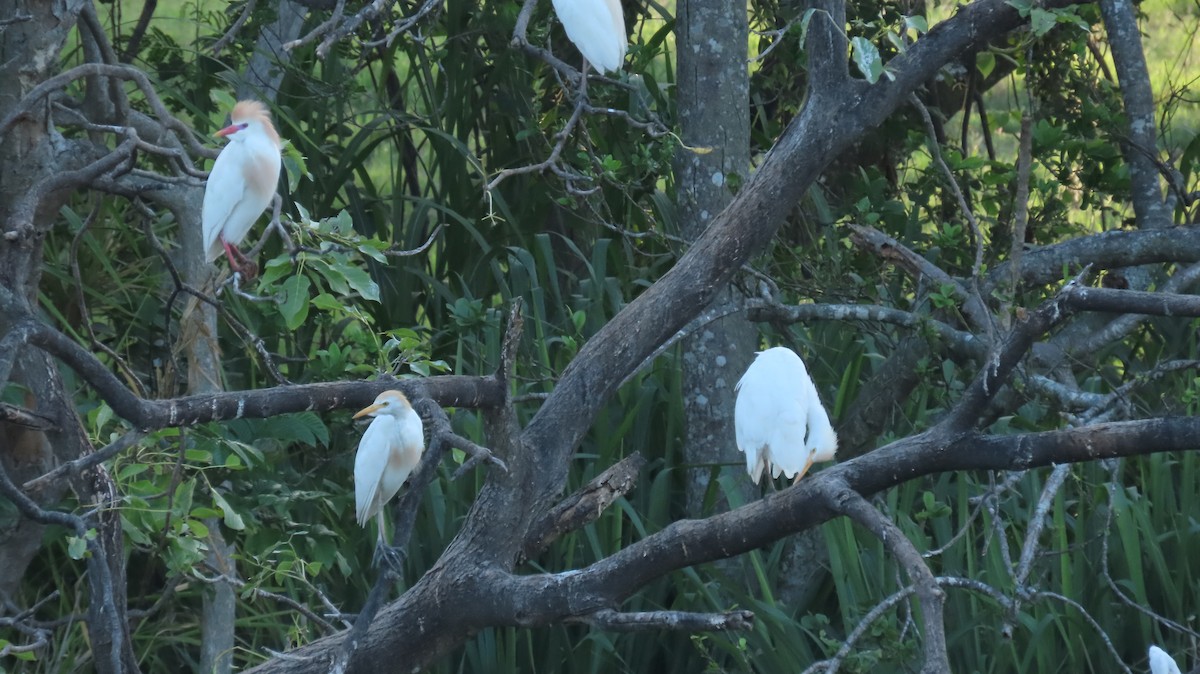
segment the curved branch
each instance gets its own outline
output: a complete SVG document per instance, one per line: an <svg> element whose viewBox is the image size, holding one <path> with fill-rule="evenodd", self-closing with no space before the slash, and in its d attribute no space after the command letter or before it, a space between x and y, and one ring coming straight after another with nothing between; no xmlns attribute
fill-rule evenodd
<svg viewBox="0 0 1200 674"><path fill-rule="evenodd" d="M920 599L925 630L924 636L925 665L922 672L949 674L950 670L946 646L944 611L945 594L939 587L931 571L918 550L897 526L843 482L832 480L819 482L822 499L829 508L847 516L879 538L905 570L906 575L916 587L916 593Z"/></svg>

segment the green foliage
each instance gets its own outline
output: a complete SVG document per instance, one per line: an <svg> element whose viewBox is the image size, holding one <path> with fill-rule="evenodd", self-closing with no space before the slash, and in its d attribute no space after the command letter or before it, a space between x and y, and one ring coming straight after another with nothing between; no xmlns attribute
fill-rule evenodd
<svg viewBox="0 0 1200 674"><path fill-rule="evenodd" d="M274 386L263 350L291 382L490 372L497 366L505 312L517 297L526 301L527 321L513 393L529 400L547 392L588 339L677 260L679 251L669 165L679 143L651 137L617 116L594 115L562 154L571 181L552 173L514 175L485 194L496 172L545 160L574 107L548 67L509 47L517 4L450 0L416 38L371 47L346 41L321 61L310 44L292 52L274 114L287 146L284 220L297 252L272 239L264 248L261 276L239 294L224 291L218 335L228 388ZM258 589L292 597L325 614L319 592L350 613L360 608L376 573L369 568L374 534L354 524L349 484L358 429L343 415L297 414L157 433L112 463L128 557L132 609L168 602L133 631L143 671L195 670L201 594L213 571L202 564L214 526L236 543L239 588L237 668L322 635L319 625L253 592ZM828 558L801 560L831 573L803 605L783 600L791 540L752 552L741 565L689 568L657 581L622 605L623 610L755 611L755 628L746 634L608 634L577 626L484 629L437 671L673 672L786 672L833 655L873 606L906 584L883 545L844 519L819 529ZM1200 500L1200 457L1188 454L1076 467L1053 500L1034 577L1090 610L1125 662L1138 662L1148 641L1179 640L1116 594L1184 622L1200 599L1192 516ZM881 304L953 320L963 299L948 284L926 287L847 246L843 223L868 224L894 236L954 275L968 275L974 258L971 230L948 190L920 122L897 116L829 172L756 266L778 282L783 302L830 301ZM182 394L186 369L175 349L185 308L149 236L171 246L179 225L166 215L147 215L117 198L70 202L47 242L41 305L57 326L84 344L104 343L103 362L153 399ZM1013 1L1032 21L1029 44L1000 44L974 61L980 79L1008 71L1037 103L1029 227L1032 244L1054 243L1129 218L1127 170L1114 141L1122 125L1116 91L1102 77L1083 30L1097 21L1093 8L1047 9ZM530 567L553 572L583 567L683 517L682 395L676 358L670 351L625 385L604 409L571 465L570 491L635 450L650 459L639 486L594 523L557 541ZM1046 477L1036 471L1009 485L1003 476L963 474L916 480L883 495L879 504L930 559L936 575L971 578L1014 597L1012 550L1019 550ZM1025 601L1012 613L986 593L948 589L953 670L983 672L1108 670L1094 627L1072 605L1054 597ZM240 37L217 58L207 50L240 10L179 3L187 15L171 32L152 26L138 54L171 109L204 133L220 127L230 103L229 74L243 70L254 42ZM987 157L977 133L940 151L980 219L990 266L1007 260L1016 173L1015 147L1022 109L988 99L988 115L1000 149ZM881 326L818 325L770 329L769 341L800 345L826 405L846 424L851 402L910 332ZM802 39L815 15L786 3L761 2L752 7L756 28L788 27L752 79L754 144L765 150L801 108L806 60ZM625 86L591 85L592 104L674 122L672 22L639 23ZM457 531L484 479L480 471L451 483L448 464L425 494L405 569L409 582L430 568ZM849 41L858 72L871 83L888 76L886 63L927 32L929 21L892 5L851 6ZM880 443L927 429L960 395L977 368L939 354L920 361L916 388L885 422ZM1195 352L1196 327L1158 320L1101 356L1082 389L1106 393L1172 353ZM915 670L921 654L910 602L901 602L870 625L842 669L857 672ZM57 589L79 588L88 540L53 527L22 591L25 606ZM1129 403L1138 409L1193 414L1200 408L1200 379L1168 379L1134 390ZM87 665L88 641L78 623L57 633L62 646L38 658L28 671L70 671ZM1031 399L992 425L994 433L1059 428L1060 412ZM79 410L93 439L102 445L126 429L104 402L83 399ZM710 501L738 504L741 469L717 467ZM568 44L542 2L529 27L535 44ZM1194 135L1179 153L1182 177L1193 189L1200 169L1200 143ZM467 437L483 440L479 416L459 409L453 423ZM42 611L54 616L77 612L65 590ZM272 20L271 3L258 3L252 24ZM524 422L538 409L532 401L518 408ZM1041 288L1013 300L1036 303ZM116 21L118 46L129 37Z"/></svg>

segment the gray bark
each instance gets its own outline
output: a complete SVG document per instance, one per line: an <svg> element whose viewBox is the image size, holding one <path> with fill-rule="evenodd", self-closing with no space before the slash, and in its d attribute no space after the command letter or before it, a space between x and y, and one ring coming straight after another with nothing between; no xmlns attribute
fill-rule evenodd
<svg viewBox="0 0 1200 674"><path fill-rule="evenodd" d="M683 141L688 147L710 147L712 151L704 155L680 147L674 162L678 215L684 238L693 241L732 200L731 180L745 181L749 170L749 84L747 64L748 24L746 5L718 0L688 0L679 4L676 18L678 111ZM738 314L705 325L682 341L682 384L686 422L684 455L687 466L686 498L688 514L696 518L704 514L704 501L716 465L729 472L742 462L734 441L734 386L751 361L757 341L755 327ZM757 493L742 471L738 470L743 502ZM716 295L715 303L740 301L737 291L729 287ZM718 496L717 509L726 509L725 497Z"/></svg>

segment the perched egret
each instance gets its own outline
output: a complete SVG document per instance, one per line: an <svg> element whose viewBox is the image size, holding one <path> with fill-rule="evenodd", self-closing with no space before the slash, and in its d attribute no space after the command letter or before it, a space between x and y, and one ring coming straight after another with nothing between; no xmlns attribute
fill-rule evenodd
<svg viewBox="0 0 1200 674"><path fill-rule="evenodd" d="M601 74L620 70L627 48L627 38L620 0L553 0L553 7L566 32L567 36L577 47L586 61L596 68Z"/></svg>
<svg viewBox="0 0 1200 674"><path fill-rule="evenodd" d="M782 474L797 481L808 471L814 461L828 461L833 459L837 448L837 438L801 358L787 347L775 347L759 353L736 386L735 427L737 447L746 454L747 470L752 480L757 484L768 465L772 478Z"/></svg>
<svg viewBox="0 0 1200 674"><path fill-rule="evenodd" d="M1149 649L1149 661L1151 674L1181 674L1181 671L1174 659L1166 652L1162 649L1152 644Z"/></svg>
<svg viewBox="0 0 1200 674"><path fill-rule="evenodd" d="M424 450L423 423L403 393L395 390L387 390L378 395L373 404L356 413L354 419L370 415L373 419L360 441L355 460L354 473L357 523L365 527L372 517L376 517L378 530L377 553L386 547L383 507L394 497L418 463Z"/></svg>
<svg viewBox="0 0 1200 674"><path fill-rule="evenodd" d="M212 169L206 186L202 209L203 239L207 261L212 262L219 258L223 248L233 271L245 270L248 276L256 275L257 267L243 255L237 246L273 199L276 193L281 164L281 141L271 122L268 110L258 101L247 100L236 103L231 114L231 124L216 133L217 137L226 137L230 140L220 153Z"/></svg>

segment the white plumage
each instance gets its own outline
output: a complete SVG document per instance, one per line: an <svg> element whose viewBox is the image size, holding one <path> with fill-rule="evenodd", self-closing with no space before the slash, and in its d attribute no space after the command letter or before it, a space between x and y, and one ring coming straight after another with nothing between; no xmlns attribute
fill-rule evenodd
<svg viewBox="0 0 1200 674"><path fill-rule="evenodd" d="M264 105L256 101L240 101L231 113L231 125L217 132L216 136L226 136L229 140L215 162L206 185L202 211L202 231L207 262L215 261L224 249L234 271L247 262L236 248L275 196L281 165L281 143Z"/></svg>
<svg viewBox="0 0 1200 674"><path fill-rule="evenodd" d="M354 474L357 523L364 527L373 516L377 518L379 543L385 542L383 508L396 494L419 462L424 450L423 423L401 391L389 390L379 394L372 405L354 414L355 419L368 415L374 417L360 441L355 460Z"/></svg>
<svg viewBox="0 0 1200 674"><path fill-rule="evenodd" d="M798 481L815 461L828 461L834 458L837 447L837 438L801 358L787 347L775 347L759 353L736 386L738 394L735 405L735 430L738 449L746 454L747 471L756 485L767 468L773 478L782 474Z"/></svg>
<svg viewBox="0 0 1200 674"><path fill-rule="evenodd" d="M1177 664L1169 654L1159 647L1152 645L1149 649L1149 661L1151 674L1181 674L1181 671Z"/></svg>
<svg viewBox="0 0 1200 674"><path fill-rule="evenodd" d="M553 0L553 7L569 38L577 47L587 61L601 73L620 70L627 48L627 41L622 8L619 0Z"/></svg>

